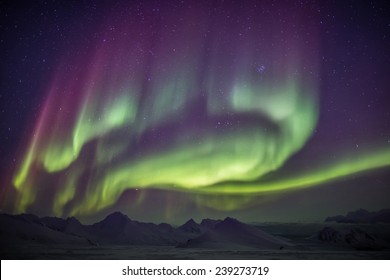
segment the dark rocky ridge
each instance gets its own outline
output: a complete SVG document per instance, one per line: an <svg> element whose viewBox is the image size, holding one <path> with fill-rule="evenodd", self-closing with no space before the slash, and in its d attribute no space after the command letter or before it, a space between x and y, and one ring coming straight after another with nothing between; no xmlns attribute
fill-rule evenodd
<svg viewBox="0 0 390 280"><path fill-rule="evenodd" d="M252 226L240 222L231 218L227 218L223 221L219 220L205 219L199 224L192 219L177 228L165 223L157 225L152 223L145 223L132 220L127 216L119 212L114 212L101 221L91 225L83 225L76 218L72 217L65 219L54 217L46 217L40 218L34 215L25 214L15 215L0 214L0 220L2 240L21 240L27 242L73 244L96 245L167 245L186 247L221 247L226 246L231 247L244 246L256 248L263 248L286 246L287 243ZM270 247L271 243L276 245Z"/></svg>
<svg viewBox="0 0 390 280"><path fill-rule="evenodd" d="M325 222L350 223L390 223L390 209L385 209L375 212L370 212L364 209L358 209L360 210L350 212L345 215L346 216L340 215L325 218Z"/></svg>
<svg viewBox="0 0 390 280"><path fill-rule="evenodd" d="M383 240L364 231L358 228L342 229L337 229L330 227L325 227L317 234L316 238L320 241L335 244L342 246L354 248L358 250L373 250L386 248L387 244Z"/></svg>
<svg viewBox="0 0 390 280"><path fill-rule="evenodd" d="M83 225L76 218L72 217L65 219L54 217L46 217L42 218L29 214L14 215L0 214L0 243L3 249L12 244L35 244L81 246L141 245L156 246L170 246L184 248L234 249L276 250L293 248L295 244L285 238L286 236L273 235L260 227L246 224L229 217L223 220L203 219L200 224L191 219L182 225L176 228L166 223L157 224L140 222L132 220L127 216L119 212L114 212L101 221L91 225ZM335 225L335 228L327 227L320 230L311 238L312 242L348 247L352 249L367 250L376 250L389 247L387 239L380 238L359 228L351 228L347 226Z"/></svg>
<svg viewBox="0 0 390 280"><path fill-rule="evenodd" d="M292 244L282 239L269 234L255 227L242 223L235 219L229 217L221 221L212 224L215 225L201 235L193 239L188 240L185 244L181 244L180 247L201 248L243 248L245 247L250 248L273 249L282 249L286 247L293 246Z"/></svg>

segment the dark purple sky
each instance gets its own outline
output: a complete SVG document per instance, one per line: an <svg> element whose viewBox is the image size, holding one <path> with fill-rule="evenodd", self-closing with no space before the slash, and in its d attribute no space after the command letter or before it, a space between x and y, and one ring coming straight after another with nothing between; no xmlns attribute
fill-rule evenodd
<svg viewBox="0 0 390 280"><path fill-rule="evenodd" d="M100 1L96 3L84 1L1 1L0 30L0 133L1 209L6 212L31 212L41 215L74 215L85 221L93 221L114 210L119 210L138 220L180 222L189 218L234 216L247 221L313 221L359 208L376 210L390 206L390 140L390 87L388 66L390 62L390 13L385 1L168 1Z"/></svg>

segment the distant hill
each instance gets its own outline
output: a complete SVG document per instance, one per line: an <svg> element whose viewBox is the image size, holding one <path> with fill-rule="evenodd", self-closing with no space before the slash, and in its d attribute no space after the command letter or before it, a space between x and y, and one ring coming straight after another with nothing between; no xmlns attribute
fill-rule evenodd
<svg viewBox="0 0 390 280"><path fill-rule="evenodd" d="M102 243L119 244L146 245L168 245L177 243L174 237L169 234L171 227L158 225L151 223L144 223L130 220L127 216L119 212L116 212L109 215L103 220L90 226L87 226L87 231L90 235L92 239Z"/></svg>
<svg viewBox="0 0 390 280"><path fill-rule="evenodd" d="M190 219L184 224L178 227L177 230L178 231L191 234L201 234L204 230L204 228L193 220L194 219Z"/></svg>
<svg viewBox="0 0 390 280"><path fill-rule="evenodd" d="M385 209L375 212L370 212L364 209L358 209L360 210L350 212L345 215L346 216L340 215L339 215L331 217L326 217L325 222L349 223L390 223L390 209Z"/></svg>
<svg viewBox="0 0 390 280"><path fill-rule="evenodd" d="M247 248L276 249L282 249L293 245L286 241L271 235L255 227L242 223L237 220L229 217L222 221L216 221L215 223L203 223L209 225L214 224L214 226L198 237L188 240L185 244L181 244L180 247L201 248L229 248L229 249L246 247Z"/></svg>
<svg viewBox="0 0 390 280"><path fill-rule="evenodd" d="M388 245L385 241L358 228L351 228L337 229L330 227L326 227L319 231L316 237L314 238L322 242L331 243L337 245L345 246L354 248L360 250L371 250L380 249L388 247Z"/></svg>
<svg viewBox="0 0 390 280"><path fill-rule="evenodd" d="M64 244L87 245L92 245L91 241L86 238L67 233L62 230L57 229L53 229L48 226L41 220L37 217L33 215L20 215L12 216L14 215L0 214L0 242L4 244L10 243L36 242L46 244Z"/></svg>

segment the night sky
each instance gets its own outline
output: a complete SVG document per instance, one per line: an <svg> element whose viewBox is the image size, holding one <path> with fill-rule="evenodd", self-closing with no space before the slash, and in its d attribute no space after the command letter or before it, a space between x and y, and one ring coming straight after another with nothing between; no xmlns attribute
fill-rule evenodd
<svg viewBox="0 0 390 280"><path fill-rule="evenodd" d="M94 221L117 209L137 220L179 223L190 218L219 218L231 216L247 221L319 221L328 216L362 208L377 210L390 207L390 13L385 1L101 1L0 1L0 74L0 123L1 211L9 213L30 212L38 215L75 216L85 222Z"/></svg>

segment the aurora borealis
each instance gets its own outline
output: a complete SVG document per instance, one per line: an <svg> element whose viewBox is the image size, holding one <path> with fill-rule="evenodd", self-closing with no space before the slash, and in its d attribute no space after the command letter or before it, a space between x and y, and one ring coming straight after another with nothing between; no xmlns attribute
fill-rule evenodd
<svg viewBox="0 0 390 280"><path fill-rule="evenodd" d="M267 1L189 1L166 3L156 1L134 2L119 1L115 4L70 4L52 2L46 20L64 30L65 36L53 31L46 24L38 23L39 29L60 46L51 50L50 69L33 74L41 82L31 95L22 96L23 102L33 104L33 117L23 112L24 133L18 133L21 143L9 143L15 163L11 171L6 170L2 184L2 205L11 212L38 212L59 216L91 217L113 208L124 208L136 215L148 208L150 219L155 215L151 208L174 220L174 208L183 209L192 215L203 211L242 211L261 212L262 203L275 203L275 208L280 207L277 200L291 194L304 196L312 188L329 188L329 184L343 182L348 186L348 177L375 175L381 190L376 196L385 196L390 193L388 172L390 164L390 117L387 93L389 89L384 66L389 57L383 58L387 44L381 44L382 34L374 36L369 28L358 31L344 21L343 7L315 2L296 3ZM32 9L46 11L45 4L22 9L10 7L8 12L19 11L17 19ZM360 45L355 43L368 34L372 34ZM47 42L40 46L41 50L51 49ZM371 28L382 25L380 16ZM17 47L11 58L21 56ZM80 9L80 13L69 15L74 9ZM365 48L372 56L362 55ZM55 16L49 17L55 7ZM355 7L350 13L363 8ZM13 27L10 20L5 26Z"/></svg>

